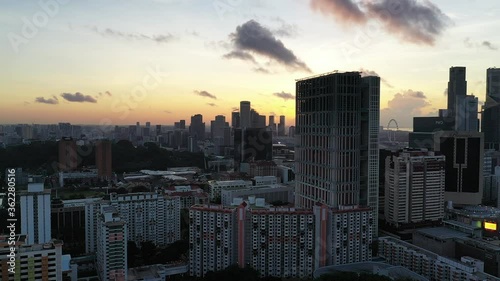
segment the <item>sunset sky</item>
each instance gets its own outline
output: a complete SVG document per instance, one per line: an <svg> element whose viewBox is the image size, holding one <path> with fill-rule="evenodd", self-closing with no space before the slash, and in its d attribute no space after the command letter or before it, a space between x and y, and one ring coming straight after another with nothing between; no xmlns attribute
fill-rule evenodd
<svg viewBox="0 0 500 281"><path fill-rule="evenodd" d="M221 113L229 122L231 113L241 100L250 100L253 108L263 115L287 115L287 126L293 125L295 113L295 79L331 71L362 71L367 74L378 74L383 80L381 91L381 125L385 126L390 119L395 118L401 127L411 127L411 116L435 115L439 108L445 108L449 66L467 66L468 94L474 94L484 101L486 68L500 66L500 2L488 0L429 1L359 0L113 0L104 1L42 0L38 1L2 1L0 12L0 96L0 123L46 123L69 122L76 124L107 124L126 125L149 121L153 124L170 124L198 113L203 114L206 123Z"/></svg>

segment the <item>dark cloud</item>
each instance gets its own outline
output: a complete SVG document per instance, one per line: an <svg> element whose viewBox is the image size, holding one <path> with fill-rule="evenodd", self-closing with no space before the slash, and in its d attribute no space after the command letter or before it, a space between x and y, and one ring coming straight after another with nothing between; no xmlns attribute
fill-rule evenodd
<svg viewBox="0 0 500 281"><path fill-rule="evenodd" d="M382 124L384 124L391 119L395 119L401 127L411 127L413 120L413 116L423 116L423 109L430 106L431 104L424 93L420 91L407 90L403 92L395 94L392 99L388 101L388 107L381 110Z"/></svg>
<svg viewBox="0 0 500 281"><path fill-rule="evenodd" d="M405 41L418 44L424 44L433 45L435 41L436 37L440 36L449 23L449 19L438 7L428 0L421 2L413 0L382 0L376 1L365 2L367 13L370 17L376 18L383 23L387 31L398 36Z"/></svg>
<svg viewBox="0 0 500 281"><path fill-rule="evenodd" d="M254 58L250 53L243 51L237 50L235 50L222 56L227 59L233 59L233 58L242 60L249 61L256 63L255 59Z"/></svg>
<svg viewBox="0 0 500 281"><path fill-rule="evenodd" d="M433 45L437 37L440 36L449 24L450 20L438 7L428 0L423 1L409 0L376 0L357 2L350 0L311 0L311 5L312 9L334 17L343 24L364 24L369 20L377 20L384 26L385 30L405 41L411 43Z"/></svg>
<svg viewBox="0 0 500 281"><path fill-rule="evenodd" d="M491 42L487 41L483 41L481 45L484 47L485 47L491 50L498 50L498 47L492 44Z"/></svg>
<svg viewBox="0 0 500 281"><path fill-rule="evenodd" d="M203 90L204 91L199 91L195 90L194 92L195 94L203 97L207 97L212 99L216 99L218 98L214 95L208 92Z"/></svg>
<svg viewBox="0 0 500 281"><path fill-rule="evenodd" d="M208 105L212 107L216 107L217 105L214 103L205 103Z"/></svg>
<svg viewBox="0 0 500 281"><path fill-rule="evenodd" d="M97 103L97 100L93 97L89 95L85 95L79 92L74 93L76 94L66 93L62 93L61 96L62 97L66 100L70 102L78 102L83 103L81 102Z"/></svg>
<svg viewBox="0 0 500 281"><path fill-rule="evenodd" d="M247 52L255 55L259 55L272 60L293 70L299 70L308 72L312 72L305 63L299 60L295 54L290 49L286 48L282 41L276 38L274 34L270 30L254 20L251 20L237 27L235 32L230 35L231 41L233 45L233 52L236 51Z"/></svg>
<svg viewBox="0 0 500 281"><path fill-rule="evenodd" d="M94 27L89 27L89 29L103 36L107 37L111 37L124 39L135 40L148 40L153 41L159 43L166 43L172 41L175 37L174 35L170 34L147 35L142 33L130 33L118 31L110 28L107 28L103 30L99 30L97 27L93 26Z"/></svg>
<svg viewBox="0 0 500 281"><path fill-rule="evenodd" d="M295 98L295 96L294 95L290 93L286 93L282 91L283 92L279 92L273 93L273 95L279 98L281 98L285 100L286 101L290 100L294 100Z"/></svg>
<svg viewBox="0 0 500 281"><path fill-rule="evenodd" d="M357 3L350 0L312 0L310 3L312 9L320 12L326 15L332 16L340 22L344 24L357 23L365 23L367 20L366 16L360 8Z"/></svg>
<svg viewBox="0 0 500 281"><path fill-rule="evenodd" d="M362 77L371 76L375 76L380 77L380 78L382 82L385 85L390 88L393 88L393 86L385 79L380 76L377 72L371 70L363 69L365 68L360 68L359 70L361 74Z"/></svg>
<svg viewBox="0 0 500 281"><path fill-rule="evenodd" d="M59 103L59 101L57 97L54 96L51 98L38 97L35 99L35 103L39 103L50 104L54 105Z"/></svg>
<svg viewBox="0 0 500 281"><path fill-rule="evenodd" d="M253 69L253 71L259 73L270 74L270 71L268 69L261 67L257 67Z"/></svg>
<svg viewBox="0 0 500 281"><path fill-rule="evenodd" d="M162 112L169 114L173 113L172 112L167 110L165 110Z"/></svg>

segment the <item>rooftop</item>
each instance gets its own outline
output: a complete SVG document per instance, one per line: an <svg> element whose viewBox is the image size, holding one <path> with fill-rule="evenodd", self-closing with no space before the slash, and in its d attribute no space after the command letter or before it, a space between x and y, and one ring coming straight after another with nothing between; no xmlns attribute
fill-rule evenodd
<svg viewBox="0 0 500 281"><path fill-rule="evenodd" d="M467 237L469 235L468 234L455 230L445 227L431 227L429 228L425 228L417 230L416 232L422 234L426 236L429 236L435 239L444 240L455 238Z"/></svg>

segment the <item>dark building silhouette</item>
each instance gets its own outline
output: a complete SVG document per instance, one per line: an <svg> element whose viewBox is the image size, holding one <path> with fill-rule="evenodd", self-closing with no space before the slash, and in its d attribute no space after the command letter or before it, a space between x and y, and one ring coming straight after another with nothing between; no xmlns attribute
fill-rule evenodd
<svg viewBox="0 0 500 281"><path fill-rule="evenodd" d="M466 95L467 88L466 73L466 67L451 67L449 72L448 93L448 108L447 115L454 118L456 110L457 99L464 98Z"/></svg>
<svg viewBox="0 0 500 281"><path fill-rule="evenodd" d="M247 128L245 129L236 129L234 132L234 152L235 164L239 166L239 163L247 163L255 161L263 160L272 161L272 132L268 131L264 128Z"/></svg>
<svg viewBox="0 0 500 281"><path fill-rule="evenodd" d="M446 158L445 171L446 169L445 184L445 201L451 201L460 205L474 205L481 204L483 193L483 188L484 142L482 133L472 132L439 132L434 135L435 146L433 150L442 153Z"/></svg>
<svg viewBox="0 0 500 281"><path fill-rule="evenodd" d="M482 132L484 132L484 141L486 149L491 149L500 150L500 80L500 68L488 68L487 71L487 86L486 101L483 109L482 122Z"/></svg>
<svg viewBox="0 0 500 281"><path fill-rule="evenodd" d="M60 171L72 171L77 169L78 165L78 158L76 141L73 139L68 137L64 137L59 141L58 146L58 157L59 163L58 167Z"/></svg>
<svg viewBox="0 0 500 281"><path fill-rule="evenodd" d="M455 126L455 118L448 116L442 116L438 117L413 117L413 132L409 132L409 147L417 149L421 149L424 148L430 150L434 150L434 133L442 131L453 131Z"/></svg>
<svg viewBox="0 0 500 281"><path fill-rule="evenodd" d="M195 138L195 141L200 140L205 140L205 124L203 121L203 117L200 113L195 115L191 117L191 122L189 128L189 135Z"/></svg>
<svg viewBox="0 0 500 281"><path fill-rule="evenodd" d="M111 142L107 140L102 140L97 142L96 141L95 150L95 156L96 166L98 170L98 178L109 180L112 176L112 149Z"/></svg>

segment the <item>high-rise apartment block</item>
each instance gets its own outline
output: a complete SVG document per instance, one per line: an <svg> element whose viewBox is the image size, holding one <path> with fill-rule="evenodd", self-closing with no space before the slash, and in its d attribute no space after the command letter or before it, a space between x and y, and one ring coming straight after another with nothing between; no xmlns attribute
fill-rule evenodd
<svg viewBox="0 0 500 281"><path fill-rule="evenodd" d="M303 209L291 207L272 207L265 204L264 199L249 196L248 200L234 206L210 205L195 205L190 208L190 275L201 277L209 271L221 270L232 264L237 264L241 267L248 265L260 272L261 276L272 276L286 278L300 278L309 277L315 269L326 265L350 263L369 260L371 255L373 212L370 208L349 207L345 209L332 209L324 205L316 206L312 209Z"/></svg>
<svg viewBox="0 0 500 281"><path fill-rule="evenodd" d="M97 239L96 260L97 272L101 281L126 281L128 268L127 265L127 224L120 217L119 213L114 207L107 205L101 205L97 225Z"/></svg>
<svg viewBox="0 0 500 281"><path fill-rule="evenodd" d="M445 168L445 156L441 155L437 155L433 152L417 151L411 151L407 150L386 158L385 178L385 217L387 222L396 226L427 221L439 221L443 219L444 215Z"/></svg>
<svg viewBox="0 0 500 281"><path fill-rule="evenodd" d="M205 124L203 121L203 117L201 114L197 114L191 117L191 121L189 129L189 135L195 137L195 140L204 140L205 138Z"/></svg>
<svg viewBox="0 0 500 281"><path fill-rule="evenodd" d="M18 281L22 280L35 281L39 280L48 281L63 281L62 258L62 249L63 241L54 239L42 244L33 244L29 245L26 240L26 235L18 235L14 237L16 252L15 251L14 273L9 272L10 264L11 260L9 256L11 253L10 247L15 246L10 243L9 235L0 235L0 279L3 281Z"/></svg>
<svg viewBox="0 0 500 281"><path fill-rule="evenodd" d="M99 222L98 214L101 205L109 205L115 207L120 215L121 219L127 223L127 231L128 239L138 244L145 241L150 241L159 246L164 246L174 242L180 239L180 211L181 207L180 198L176 196L166 196L153 193L145 192L143 193L117 194L115 193L110 194L109 200L93 202L86 205L86 248L87 252L95 252L98 243L97 236L95 232L96 226Z"/></svg>
<svg viewBox="0 0 500 281"><path fill-rule="evenodd" d="M51 192L50 189L44 189L44 179L41 177L30 177L28 185L28 190L20 193L19 199L20 203L21 221L21 233L27 235L26 244L30 245L48 243L51 239L51 205L50 196Z"/></svg>

